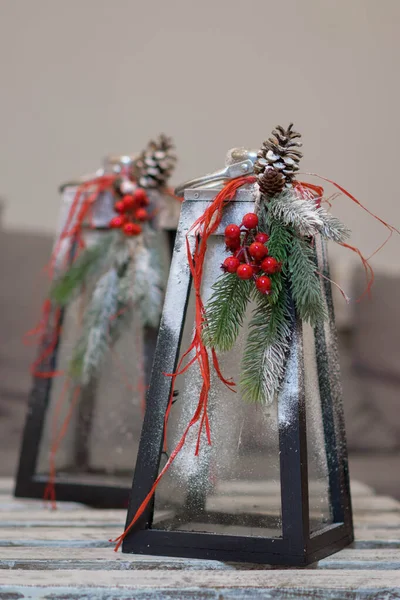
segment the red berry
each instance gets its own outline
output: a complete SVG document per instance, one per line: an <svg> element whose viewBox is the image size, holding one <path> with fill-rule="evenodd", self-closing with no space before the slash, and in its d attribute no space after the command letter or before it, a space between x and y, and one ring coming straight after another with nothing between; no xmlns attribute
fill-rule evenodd
<svg viewBox="0 0 400 600"><path fill-rule="evenodd" d="M261 266L262 270L266 273L271 274L275 273L279 271L280 271L281 267L280 263L273 257L267 257L262 261Z"/></svg>
<svg viewBox="0 0 400 600"><path fill-rule="evenodd" d="M136 205L142 206L146 206L149 204L149 200L147 195L144 189L140 188L136 189L133 195L134 200Z"/></svg>
<svg viewBox="0 0 400 600"><path fill-rule="evenodd" d="M240 265L240 261L235 257L231 256L226 258L222 266L223 270L229 273L235 273Z"/></svg>
<svg viewBox="0 0 400 600"><path fill-rule="evenodd" d="M268 235L265 233L259 232L255 237L255 241L264 244L269 240L269 235Z"/></svg>
<svg viewBox="0 0 400 600"><path fill-rule="evenodd" d="M267 249L262 243L258 242L253 242L249 247L249 252L252 257L257 260L261 260L267 255L268 251Z"/></svg>
<svg viewBox="0 0 400 600"><path fill-rule="evenodd" d="M125 210L129 211L133 209L134 208L136 203L134 198L132 195L128 194L121 199L125 208Z"/></svg>
<svg viewBox="0 0 400 600"><path fill-rule="evenodd" d="M125 221L124 217L120 216L117 216L112 219L111 220L109 224L110 228L121 228L123 225Z"/></svg>
<svg viewBox="0 0 400 600"><path fill-rule="evenodd" d="M140 221L144 221L148 220L149 216L145 208L140 208L135 211L135 218Z"/></svg>
<svg viewBox="0 0 400 600"><path fill-rule="evenodd" d="M126 210L125 206L123 201L121 200L122 201L117 201L114 205L114 210L119 213L124 213Z"/></svg>
<svg viewBox="0 0 400 600"><path fill-rule="evenodd" d="M269 277L265 276L261 276L257 278L255 283L257 288L261 293L265 294L271 291L272 285L271 279Z"/></svg>
<svg viewBox="0 0 400 600"><path fill-rule="evenodd" d="M240 245L240 238L230 238L226 237L225 239L225 243L228 250L235 250L239 249Z"/></svg>
<svg viewBox="0 0 400 600"><path fill-rule="evenodd" d="M247 228L248 229L253 229L257 227L258 225L258 216L254 213L247 213L243 218L242 222L243 226Z"/></svg>
<svg viewBox="0 0 400 600"><path fill-rule="evenodd" d="M235 224L229 224L225 229L225 237L230 239L235 238L240 238L240 227Z"/></svg>
<svg viewBox="0 0 400 600"><path fill-rule="evenodd" d="M253 269L251 265L247 264L242 264L237 268L236 272L237 276L241 279L246 280L251 279L253 276Z"/></svg>
<svg viewBox="0 0 400 600"><path fill-rule="evenodd" d="M125 234L131 236L140 234L142 230L141 226L137 224L133 223L128 223L124 225L123 230Z"/></svg>

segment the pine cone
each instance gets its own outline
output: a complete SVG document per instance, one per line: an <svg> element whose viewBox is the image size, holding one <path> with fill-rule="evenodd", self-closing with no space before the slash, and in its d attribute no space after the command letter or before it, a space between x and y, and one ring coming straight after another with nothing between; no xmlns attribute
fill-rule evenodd
<svg viewBox="0 0 400 600"><path fill-rule="evenodd" d="M173 151L174 147L171 138L161 134L156 141L150 141L147 147L135 162L134 170L136 178L140 186L144 188L161 188L165 186L175 166L176 161L176 157Z"/></svg>
<svg viewBox="0 0 400 600"><path fill-rule="evenodd" d="M273 197L281 193L285 185L285 179L281 172L275 169L268 167L264 172L259 175L258 180L260 190L261 194L265 195L269 197Z"/></svg>
<svg viewBox="0 0 400 600"><path fill-rule="evenodd" d="M261 188L261 177L267 169L272 169L279 172L284 177L284 185L287 187L292 187L292 183L299 168L298 164L303 154L297 148L302 146L301 141L294 141L302 135L292 130L293 124L290 124L286 131L283 127L279 126L274 129L270 138L264 142L262 147L257 155L257 160L254 166L254 171L258 178L259 183Z"/></svg>

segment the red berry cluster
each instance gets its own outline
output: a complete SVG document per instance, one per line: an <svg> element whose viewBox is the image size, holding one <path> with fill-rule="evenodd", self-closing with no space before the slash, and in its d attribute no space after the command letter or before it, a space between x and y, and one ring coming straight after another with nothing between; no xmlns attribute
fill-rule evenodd
<svg viewBox="0 0 400 600"><path fill-rule="evenodd" d="M141 188L137 188L132 194L126 194L114 203L114 210L119 214L111 220L109 224L111 228L120 229L128 236L132 236L140 234L142 232L142 228L140 224L150 219L151 217L145 207L149 206L149 200L145 190Z"/></svg>
<svg viewBox="0 0 400 600"><path fill-rule="evenodd" d="M232 251L234 255L227 257L221 267L225 272L234 273L241 279L245 280L254 279L257 289L264 294L268 294L272 288L272 283L271 279L268 275L274 274L281 270L281 264L273 257L268 255L268 247L265 245L268 241L269 237L266 233L258 231L258 216L254 213L248 213L243 218L241 226L234 224L228 225L225 229L225 241L227 250Z"/></svg>

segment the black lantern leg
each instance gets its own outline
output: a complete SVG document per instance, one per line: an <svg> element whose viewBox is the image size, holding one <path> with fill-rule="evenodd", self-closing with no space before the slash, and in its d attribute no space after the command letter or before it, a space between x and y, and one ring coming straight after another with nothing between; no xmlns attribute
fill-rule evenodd
<svg viewBox="0 0 400 600"><path fill-rule="evenodd" d="M303 339L301 321L297 319L292 304L292 334L291 345L286 366L286 374L278 399L278 413L281 481L282 531L283 538L288 540L290 550L293 554L306 555L309 535L309 509L306 419L303 353Z"/></svg>
<svg viewBox="0 0 400 600"><path fill-rule="evenodd" d="M147 389L150 383L151 371L152 371L153 361L154 356L157 342L158 330L157 328L145 327L143 334L144 356L144 374L146 389Z"/></svg>

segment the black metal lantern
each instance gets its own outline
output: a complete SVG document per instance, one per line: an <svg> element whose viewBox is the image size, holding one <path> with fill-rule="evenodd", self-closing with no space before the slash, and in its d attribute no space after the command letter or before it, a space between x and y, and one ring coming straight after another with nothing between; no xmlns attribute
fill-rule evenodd
<svg viewBox="0 0 400 600"><path fill-rule="evenodd" d="M142 325L140 316L133 316L108 353L99 373L81 386L77 393L65 386L65 377L46 377L42 372L56 372L67 368L71 358L71 353L77 345L82 327L81 315L87 305L92 289L89 282L68 306L56 314L54 306L49 307L51 318L39 349L42 359L35 375L24 433L16 484L15 495L21 497L43 498L51 475L55 487L57 500L76 501L100 507L118 508L127 506L132 469L132 456L136 455L144 411L145 389L149 381L158 330L156 325ZM174 226L178 218L180 203L161 188L148 186L149 214L154 214L152 225L159 256L164 259L160 269L161 277L166 281L175 233ZM110 235L109 222L116 214L114 210L115 194L108 189L97 195L91 212L85 219L82 229L85 246L90 249ZM124 156L107 158L103 169L86 179L95 183L104 175L129 173L136 164L137 157ZM62 186L61 231L69 217L81 180ZM63 257L71 264L77 247L77 240L72 236L60 243L58 261ZM129 186L124 193L129 193L131 179L127 177L123 184ZM59 432L65 426L65 436ZM84 193L91 194L91 187ZM48 460L51 452L53 463ZM85 199L82 193L80 203Z"/></svg>
<svg viewBox="0 0 400 600"><path fill-rule="evenodd" d="M186 253L186 237L194 222L202 215L221 189L220 182L253 172L255 154L238 150L231 153L231 164L221 172L192 182L186 186L159 333L141 437L122 548L123 552L284 565L306 565L342 548L353 540L351 508L338 357L330 281L321 278L322 295L329 317L325 324L312 329L297 318L293 304L292 336L283 382L273 402L267 406L244 403L239 392L232 394L214 374L211 378L209 409L211 444L207 444L206 433L200 435L201 448L196 454L197 433L190 431L174 460L158 482L157 478L195 411L202 382L199 369L187 370L176 377L175 396L165 432L165 418L171 390L171 378L164 376L175 372L180 358L189 345L193 330L195 301ZM204 303L210 295L225 256L224 229L230 223L240 223L244 214L254 211L254 188L250 183L240 188L233 199L225 206L221 224L209 240L204 266L202 292ZM243 352L243 340L249 317L249 312L234 349L219 358L219 365L225 376L237 376ZM318 235L315 250L319 271L328 277L326 247ZM195 237L188 235L193 249Z"/></svg>

